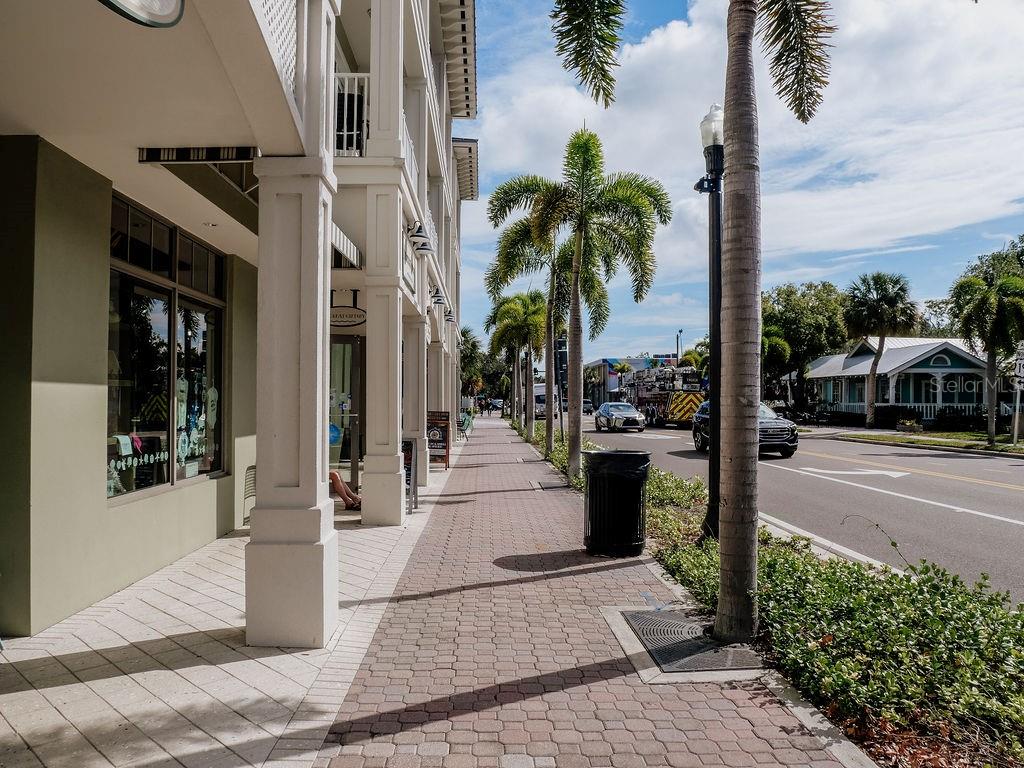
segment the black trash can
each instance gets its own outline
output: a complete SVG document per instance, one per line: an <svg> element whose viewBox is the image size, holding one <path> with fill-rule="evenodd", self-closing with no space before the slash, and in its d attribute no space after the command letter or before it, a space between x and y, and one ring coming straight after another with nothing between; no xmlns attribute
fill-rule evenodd
<svg viewBox="0 0 1024 768"><path fill-rule="evenodd" d="M650 452L637 450L595 450L583 452L583 466L585 482L585 504L584 543L588 554L618 557L636 556L644 551L646 532L646 498L645 489L650 466Z"/></svg>

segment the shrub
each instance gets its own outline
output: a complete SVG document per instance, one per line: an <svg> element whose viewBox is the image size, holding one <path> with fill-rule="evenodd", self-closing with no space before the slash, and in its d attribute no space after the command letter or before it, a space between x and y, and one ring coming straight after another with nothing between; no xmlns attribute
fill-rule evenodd
<svg viewBox="0 0 1024 768"><path fill-rule="evenodd" d="M979 765L994 761L1008 765L1024 758L1024 606L1012 607L1007 594L991 591L986 577L972 586L937 565L924 562L902 574L840 559L820 560L803 539L785 540L765 534L761 538L759 573L760 638L768 657L800 691L855 733L867 733L876 727L895 728L925 736L937 734L973 752ZM715 541L697 547L684 537L664 541L655 554L664 567L710 609L717 604L718 556Z"/></svg>

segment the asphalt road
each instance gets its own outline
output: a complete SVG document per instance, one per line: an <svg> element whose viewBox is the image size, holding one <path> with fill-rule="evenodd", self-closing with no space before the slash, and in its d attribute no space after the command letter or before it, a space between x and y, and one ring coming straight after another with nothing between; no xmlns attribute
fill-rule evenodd
<svg viewBox="0 0 1024 768"><path fill-rule="evenodd" d="M790 460L764 453L759 464L760 513L765 520L817 538L824 547L833 544L897 567L906 565L889 541L896 541L902 554L912 564L924 558L942 565L972 581L987 572L994 587L1009 591L1016 602L1024 601L1024 457L993 457L848 442L802 436L799 450ZM584 432L590 440L607 447L638 448L650 451L655 465L683 476L707 476L707 455L696 452L689 429L649 428L643 433L596 433L591 417L584 417Z"/></svg>

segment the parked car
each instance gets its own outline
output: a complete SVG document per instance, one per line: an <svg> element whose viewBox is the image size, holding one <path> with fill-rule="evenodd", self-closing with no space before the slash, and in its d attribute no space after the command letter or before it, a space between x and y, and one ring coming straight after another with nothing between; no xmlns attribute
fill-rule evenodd
<svg viewBox="0 0 1024 768"><path fill-rule="evenodd" d="M610 431L617 430L635 429L639 432L643 432L646 426L646 418L630 404L623 402L606 402L599 407L595 413L595 425L598 432L605 428Z"/></svg>
<svg viewBox="0 0 1024 768"><path fill-rule="evenodd" d="M593 414L594 410L593 404L592 400L588 399L582 399L582 413L585 415L589 415Z"/></svg>
<svg viewBox="0 0 1024 768"><path fill-rule="evenodd" d="M796 424L790 420L779 417L772 409L762 403L759 410L759 451L764 452L779 452L783 458L789 458L797 451L799 438ZM702 452L708 451L710 446L709 431L710 413L709 415L710 401L705 400L694 414L693 421L693 438L696 449Z"/></svg>

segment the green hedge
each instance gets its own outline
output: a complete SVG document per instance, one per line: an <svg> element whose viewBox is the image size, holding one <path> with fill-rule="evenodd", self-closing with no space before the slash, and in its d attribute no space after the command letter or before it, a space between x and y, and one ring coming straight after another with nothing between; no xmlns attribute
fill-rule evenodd
<svg viewBox="0 0 1024 768"><path fill-rule="evenodd" d="M894 729L955 742L977 757L975 764L1014 765L1024 757L1024 608L1012 607L1006 594L991 591L986 579L972 586L939 566L925 562L904 574L838 559L821 560L803 539L786 540L762 534L759 564L760 632L769 659L808 697L856 735L867 735ZM692 591L697 599L713 610L718 598L718 555L715 541L698 547L682 538L665 541L655 554L669 573Z"/></svg>

